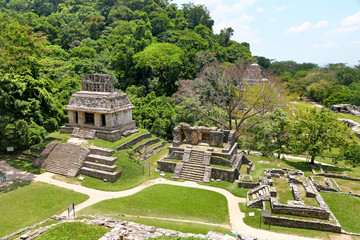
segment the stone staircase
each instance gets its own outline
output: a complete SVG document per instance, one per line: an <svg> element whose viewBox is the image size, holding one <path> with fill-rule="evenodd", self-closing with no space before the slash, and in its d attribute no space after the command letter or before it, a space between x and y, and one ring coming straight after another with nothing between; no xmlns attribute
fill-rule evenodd
<svg viewBox="0 0 360 240"><path fill-rule="evenodd" d="M267 185L260 185L256 187L247 192L248 197L247 206L250 207L255 207L262 206L262 201L269 200L270 200L270 187ZM252 200L249 200L249 196L253 197L252 198Z"/></svg>
<svg viewBox="0 0 360 240"><path fill-rule="evenodd" d="M59 174L70 177L74 177L78 175L79 170L89 152L89 150L80 146L69 143L59 143L52 147L45 159L44 159L39 163L39 167L47 171Z"/></svg>
<svg viewBox="0 0 360 240"><path fill-rule="evenodd" d="M198 182L204 180L205 169L206 167L203 163L204 161L204 157L205 153L203 151L191 150L189 161L183 161L183 164L180 175L180 179L181 179Z"/></svg>
<svg viewBox="0 0 360 240"><path fill-rule="evenodd" d="M118 180L122 173L123 172L116 172L117 165L115 165L117 158L112 156L115 151L111 150L104 149L98 148L90 148L90 154L86 158L86 160L80 170L80 174L104 180L111 182L114 182Z"/></svg>
<svg viewBox="0 0 360 240"><path fill-rule="evenodd" d="M82 138L87 139L93 139L95 138L96 130L88 128L81 128L75 127L72 132L71 136L74 137Z"/></svg>

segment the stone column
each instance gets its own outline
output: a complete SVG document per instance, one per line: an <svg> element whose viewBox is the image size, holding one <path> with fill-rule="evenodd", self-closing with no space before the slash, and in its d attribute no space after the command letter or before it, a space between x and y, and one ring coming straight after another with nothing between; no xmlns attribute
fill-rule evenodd
<svg viewBox="0 0 360 240"><path fill-rule="evenodd" d="M69 124L73 125L76 124L75 117L75 113L76 115L75 111L69 110L68 111Z"/></svg>
<svg viewBox="0 0 360 240"><path fill-rule="evenodd" d="M101 114L97 113L94 113L94 126L97 127L101 127Z"/></svg>
<svg viewBox="0 0 360 240"><path fill-rule="evenodd" d="M85 124L85 112L78 112L78 123L81 127L82 126Z"/></svg>
<svg viewBox="0 0 360 240"><path fill-rule="evenodd" d="M113 119L111 118L116 117L115 114L105 114L105 117L106 127L112 127L113 125Z"/></svg>

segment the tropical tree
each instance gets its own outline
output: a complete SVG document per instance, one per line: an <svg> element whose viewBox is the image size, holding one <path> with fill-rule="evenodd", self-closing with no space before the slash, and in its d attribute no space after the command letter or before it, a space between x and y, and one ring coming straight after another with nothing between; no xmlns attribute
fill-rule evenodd
<svg viewBox="0 0 360 240"><path fill-rule="evenodd" d="M184 80L180 81L179 89L176 95L177 102L196 112L205 118L225 129L231 129L235 130L237 138L262 121L260 120L253 122L248 122L247 120L257 115L261 116L271 111L284 104L283 93L283 87L275 82L269 82L250 86L244 79L244 73L247 66L247 62L239 62L234 65L229 65L213 62L204 67L203 69L195 80Z"/></svg>
<svg viewBox="0 0 360 240"><path fill-rule="evenodd" d="M319 109L317 108L307 109L307 110L298 112L291 124L291 137L288 146L295 154L305 153L309 155L311 160L311 164L314 164L316 157L331 149L349 144L353 141L353 135L350 128L342 122L337 119L334 113L323 108Z"/></svg>

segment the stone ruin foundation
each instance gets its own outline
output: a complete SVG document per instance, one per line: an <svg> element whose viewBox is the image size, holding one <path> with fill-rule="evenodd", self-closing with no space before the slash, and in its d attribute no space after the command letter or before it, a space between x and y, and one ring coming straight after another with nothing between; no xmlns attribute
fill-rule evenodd
<svg viewBox="0 0 360 240"><path fill-rule="evenodd" d="M271 212L262 216L265 224L288 227L312 229L336 232L341 232L341 226L313 184L311 180L307 179L304 181L300 179L305 179L302 171L289 169L264 169L264 178L261 182L260 185L250 190L247 196L247 207L261 207L264 211L268 211L266 205L266 201L270 202ZM284 178L288 183L293 195L294 200L288 200L287 204L283 204L279 202L279 197L276 190L273 186L273 178ZM306 197L315 198L319 206L306 206L300 194L299 187L304 188ZM290 215L304 217L308 219L294 218ZM281 216L276 216L276 214L281 214ZM283 216L284 215L289 215L289 217Z"/></svg>

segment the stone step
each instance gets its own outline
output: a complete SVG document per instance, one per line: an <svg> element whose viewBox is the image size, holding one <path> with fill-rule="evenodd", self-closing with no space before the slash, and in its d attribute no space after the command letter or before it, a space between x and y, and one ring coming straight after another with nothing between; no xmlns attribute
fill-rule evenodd
<svg viewBox="0 0 360 240"><path fill-rule="evenodd" d="M182 169L181 173L185 173L196 174L204 174L204 170L200 170L186 169Z"/></svg>
<svg viewBox="0 0 360 240"><path fill-rule="evenodd" d="M83 166L80 170L80 174L81 174L95 178L104 180L105 179L110 182L114 182L119 179L122 173L123 172L109 172L95 169L84 167Z"/></svg>
<svg viewBox="0 0 360 240"><path fill-rule="evenodd" d="M189 181L200 182L204 179L200 177L196 177L186 176L185 177L181 177L181 179L188 180Z"/></svg>
<svg viewBox="0 0 360 240"><path fill-rule="evenodd" d="M90 150L90 154L99 155L103 156L110 157L115 153L115 150L109 149L100 148L96 147L90 147L89 150Z"/></svg>
<svg viewBox="0 0 360 240"><path fill-rule="evenodd" d="M86 157L86 161L88 161L102 164L111 166L112 164L113 166L117 159L117 157L110 157L94 154L90 154Z"/></svg>
<svg viewBox="0 0 360 240"><path fill-rule="evenodd" d="M92 169L96 169L109 172L114 172L116 170L117 166L115 165L110 166L108 165L101 164L93 162L90 162L86 161L85 163L84 161L83 167L92 168Z"/></svg>
<svg viewBox="0 0 360 240"><path fill-rule="evenodd" d="M203 176L205 175L201 174L192 174L188 173L190 174L182 174L181 173L180 178L196 178L203 179Z"/></svg>

